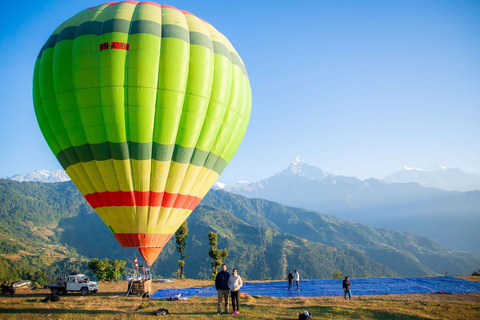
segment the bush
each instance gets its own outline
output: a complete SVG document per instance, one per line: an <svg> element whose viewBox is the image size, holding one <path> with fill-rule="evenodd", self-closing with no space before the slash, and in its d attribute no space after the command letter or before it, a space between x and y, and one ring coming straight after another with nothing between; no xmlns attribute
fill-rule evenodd
<svg viewBox="0 0 480 320"><path fill-rule="evenodd" d="M97 259L99 258L94 258L87 264L90 269L96 276L99 281L107 281L109 282L120 278L124 270L121 268L127 263L122 260L114 260L112 261L106 258L102 260Z"/></svg>

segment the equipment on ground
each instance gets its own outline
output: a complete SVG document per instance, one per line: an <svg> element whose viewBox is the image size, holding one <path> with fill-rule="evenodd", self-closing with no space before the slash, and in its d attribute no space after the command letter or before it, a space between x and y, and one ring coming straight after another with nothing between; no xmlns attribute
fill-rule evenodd
<svg viewBox="0 0 480 320"><path fill-rule="evenodd" d="M6 294L10 293L12 296L15 293L16 289L14 286L15 285L8 285L8 283L6 280L1 286L1 294Z"/></svg>
<svg viewBox="0 0 480 320"><path fill-rule="evenodd" d="M69 290L70 291L80 292L82 296L86 296L90 293L98 293L98 283L91 281L83 274L72 273L68 276L64 274L57 276L57 280L56 283L46 285L44 288L47 288L51 290L52 295L66 294Z"/></svg>
<svg viewBox="0 0 480 320"><path fill-rule="evenodd" d="M162 308L160 309L159 309L153 312L153 314L157 316L162 315L168 315L169 313L168 309Z"/></svg>
<svg viewBox="0 0 480 320"><path fill-rule="evenodd" d="M15 289L24 288L28 287L32 285L30 280L22 280L18 281L14 283L13 282L13 286Z"/></svg>

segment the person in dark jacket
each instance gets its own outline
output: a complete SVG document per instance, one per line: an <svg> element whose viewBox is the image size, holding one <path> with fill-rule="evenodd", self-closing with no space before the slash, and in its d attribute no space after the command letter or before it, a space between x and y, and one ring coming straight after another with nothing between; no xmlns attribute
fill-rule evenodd
<svg viewBox="0 0 480 320"><path fill-rule="evenodd" d="M346 276L342 283L343 288L344 292L344 298L347 299L347 294L349 295L349 299L351 300L351 296L350 285L351 285L349 281L348 276Z"/></svg>
<svg viewBox="0 0 480 320"><path fill-rule="evenodd" d="M225 301L225 313L228 314L229 304L229 289L228 282L230 275L226 270L227 270L227 268L226 264L222 264L222 269L223 270L216 274L215 282L215 286L218 293L218 298L217 311L219 315L221 312L222 299L226 300Z"/></svg>
<svg viewBox="0 0 480 320"><path fill-rule="evenodd" d="M288 287L287 291L291 289L293 292L293 275L291 270L290 269L288 276Z"/></svg>

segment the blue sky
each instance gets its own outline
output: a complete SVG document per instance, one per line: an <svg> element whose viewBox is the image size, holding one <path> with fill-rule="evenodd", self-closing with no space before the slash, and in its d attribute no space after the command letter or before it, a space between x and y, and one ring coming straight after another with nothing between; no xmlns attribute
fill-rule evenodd
<svg viewBox="0 0 480 320"><path fill-rule="evenodd" d="M218 181L230 183L240 180L256 181L283 170L298 154L306 162L336 174L355 176L364 179L371 177L381 178L406 166L426 168L435 163L480 173L480 18L480 1L180 1L163 2L189 11L212 24L232 42L246 64L253 92L253 110L249 128L241 147ZM40 48L59 24L81 10L103 3L98 1L47 1L11 1L0 5L1 28L0 41L0 136L2 140L0 163L0 177L42 169L55 170L61 168L42 137L34 115L31 93L33 67Z"/></svg>

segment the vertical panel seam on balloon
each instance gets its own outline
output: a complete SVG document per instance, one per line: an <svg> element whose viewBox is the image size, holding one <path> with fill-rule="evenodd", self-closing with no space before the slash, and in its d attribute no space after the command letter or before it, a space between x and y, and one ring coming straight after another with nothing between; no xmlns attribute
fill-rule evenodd
<svg viewBox="0 0 480 320"><path fill-rule="evenodd" d="M213 47L212 40L207 28L205 27L204 23L201 23L202 26L204 26L206 31L207 31L208 35L205 34L199 31L189 31L190 46L194 45L198 45L206 48L212 51L212 58L214 58ZM210 93L209 98L207 98L201 95L195 95L188 93L189 96L196 96L202 99L207 100L207 107L203 118L202 129L204 124L206 115L208 111L208 108L213 85L214 71L214 65L211 71L212 81L210 89ZM188 192L185 197L178 198L179 193L185 181L183 180L175 197L174 204L179 198L182 203L186 201L189 194ZM191 163L195 152L195 147L193 147L193 151L190 156L190 158L187 163L187 169L185 170L185 174L184 179L192 165ZM202 40L208 40L212 47L207 47L205 44L196 43ZM196 144L201 133L201 128L199 133L198 131ZM171 221L170 215L167 219L167 221ZM192 37L192 33L193 35L197 35L200 37ZM196 19L200 19L193 15L192 16ZM183 107L182 109L182 117L183 115ZM187 27L188 25L188 18L187 21ZM190 51L190 57L192 52ZM192 39L194 43L192 43ZM187 85L188 88L188 82Z"/></svg>
<svg viewBox="0 0 480 320"><path fill-rule="evenodd" d="M100 62L101 64L100 55L102 51L98 50L98 77L99 85L98 89L99 91L101 112L102 116L107 144L108 152L109 150L110 160L108 160L111 164L115 173L115 176L117 180L117 184L119 185L118 176L111 154L112 155L108 133L106 126L103 104L102 99L102 93L100 80L101 76L100 71ZM113 7L107 7L101 11L104 16L101 29L100 28L99 43L98 47L99 49L102 42L102 38L103 30L105 24L106 18L106 14L105 9L112 10ZM121 227L121 220L116 206L114 206L114 210L118 226L115 227ZM104 177L98 166L97 161L95 163L105 185L105 188L108 192L107 185L105 182ZM109 192L108 194L111 202L113 203L113 198L111 197ZM111 230L114 230L112 226Z"/></svg>
<svg viewBox="0 0 480 320"><path fill-rule="evenodd" d="M218 159L216 161L214 167L218 164L220 165L219 161L221 161L219 160L224 158L222 157L230 142L230 141L234 135L233 129L232 132L228 138ZM232 83L236 78L234 77L234 73L232 71ZM232 70L236 65L237 67L239 66L232 63ZM238 122L238 116L237 118L234 127L235 129L235 127ZM229 109L232 111L236 111L233 109L231 109L227 107L227 109ZM225 160L227 164L230 162L225 159ZM220 176L221 172L219 172L219 174ZM242 70L242 75L243 75L243 71ZM243 76L242 77L242 82L243 80ZM227 116L227 113L224 115ZM221 170L223 173L224 167L223 170ZM242 91L245 92L245 90ZM242 101L243 103L243 98Z"/></svg>
<svg viewBox="0 0 480 320"><path fill-rule="evenodd" d="M154 151L155 140L154 142L155 135L155 131L156 127L155 125L157 109L158 87L158 74L160 66L161 51L162 43L161 39L162 29L162 23L161 6L160 8L160 23L159 25L160 29L160 33L158 55L158 64L156 76L155 97L153 108L154 108L153 115L153 126L151 136L152 145L151 150L151 156L150 163L151 161L150 172L150 182L148 202L150 205L150 198L152 194L152 190L153 184L156 178L152 176L152 172L155 168ZM147 217L147 233L148 231L149 223L152 213L152 207L149 206ZM158 221L158 216L160 209L159 209L156 215L155 221ZM156 222L151 225L156 227ZM162 198L163 200L163 193Z"/></svg>
<svg viewBox="0 0 480 320"><path fill-rule="evenodd" d="M129 116L129 85L128 81L129 75L129 70L128 72L130 55L127 49L126 53L124 73L124 89L125 87L124 96L124 102L125 110L124 108L125 119L125 123L128 146L128 156L129 154L128 162L130 166L131 186L133 194L133 204L131 212L132 216L131 220L134 221L138 217L136 205L135 188L135 178L133 172L132 158L131 151L130 127ZM127 38L127 43L130 43L130 39L132 27L132 20L135 8L133 9L130 17L130 21L128 33ZM138 223L137 225L137 230L133 230L133 226L131 224L130 227L131 233L134 234L138 233ZM132 243L132 247L135 247L135 243Z"/></svg>
<svg viewBox="0 0 480 320"><path fill-rule="evenodd" d="M187 78L187 82L186 80L185 85L182 92L183 94L182 109L181 114L183 113L183 106L185 102L186 93L186 89L188 86L188 75L190 71L190 56L191 52L190 43L190 34L189 29L188 22L183 13L183 12L180 11L184 20L186 24L188 37L188 41L189 59L187 65L188 69L186 74ZM167 181L165 186L165 190L168 185L168 181L170 178L170 173L176 162L174 161L173 160L175 156L177 148L177 144L176 143L179 131L177 127L177 130L175 134L174 144L174 148L172 153L172 157L170 160L170 164L167 175ZM161 219L165 221L165 224L161 228L165 228L169 217L171 213L172 208L169 208L168 213L168 214L165 219ZM180 116L179 122L178 124L182 123L181 122L181 115ZM162 208L163 206L163 199L165 199L165 194L162 200Z"/></svg>
<svg viewBox="0 0 480 320"><path fill-rule="evenodd" d="M212 95L215 77L215 50L213 50L213 66L212 85L210 91L210 98L208 103L210 104L212 100ZM190 195L194 196L191 191L194 190L195 184L201 172L200 168L196 177L195 182L191 185L190 189L186 195ZM214 142L217 139L215 138L210 149L211 150L205 151L208 153L203 163L202 167L205 167L205 165L211 152ZM202 126L202 128L200 131L199 136L198 138L200 138L202 132L204 127L206 118L208 114L209 107L209 104L207 107L207 108ZM207 31L209 34L209 38L212 43L212 48L214 49L215 48L212 37L207 27ZM198 148L194 147L194 152L192 153L192 157L194 156L195 152ZM192 165L191 160L190 161L189 167ZM188 200L185 198L184 202ZM218 135L218 131L217 131L217 137ZM198 143L198 139L197 140L197 145ZM220 126L219 129L220 131Z"/></svg>
<svg viewBox="0 0 480 320"><path fill-rule="evenodd" d="M85 186L84 181L80 179L80 176L77 172L77 177L79 177L78 183L82 185L84 185L84 190L88 190L87 189ZM72 65L71 63L72 73L72 82L74 81L73 76L73 58L72 60ZM73 145L67 131L66 130L66 135L67 135L70 141L70 145L73 146ZM73 40L72 42L72 58L73 56ZM53 47L53 51L55 50L56 44L58 42L56 42L54 46ZM63 29L59 32L59 36L61 32L65 28L61 28ZM74 167L73 169L76 173L77 171ZM79 20L86 14L84 13L82 17L79 18ZM53 59L52 61L52 70L53 68ZM57 94L55 92L55 100L56 98ZM79 29L78 28L78 26L77 26L75 30ZM57 35L57 41L58 41L59 40ZM73 92L73 93L75 97L75 92ZM76 155L78 159L78 154L76 154ZM72 16L71 20L73 18Z"/></svg>

